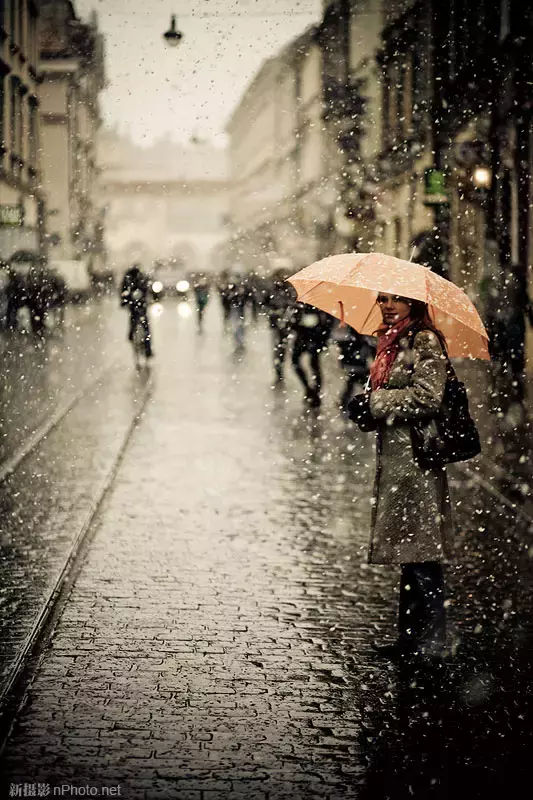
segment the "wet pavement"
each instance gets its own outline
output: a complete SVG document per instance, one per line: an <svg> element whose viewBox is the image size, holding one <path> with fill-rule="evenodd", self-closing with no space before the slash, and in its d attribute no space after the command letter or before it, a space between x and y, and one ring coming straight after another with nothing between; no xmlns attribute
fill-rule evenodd
<svg viewBox="0 0 533 800"><path fill-rule="evenodd" d="M71 306L66 309L64 328L52 330L41 340L22 332L0 332L0 355L2 362L0 373L0 462L4 462L50 415L98 377L108 367L123 360L123 333L125 314L117 315L114 298L83 306Z"/></svg>
<svg viewBox="0 0 533 800"><path fill-rule="evenodd" d="M31 640L79 536L91 514L109 474L119 454L134 418L142 406L144 386L131 373L128 349L123 341L125 322L115 312L115 304L102 302L95 307L69 308L63 331L53 333L41 343L21 334L5 336L2 340L6 370L2 377L1 409L3 416L2 450L6 455L0 467L12 463L18 466L2 480L0 487L0 511L2 518L0 538L0 696L4 695L7 683L12 680L24 652ZM50 419L55 423L41 442L39 432ZM36 446L25 448L27 439Z"/></svg>
<svg viewBox="0 0 533 800"><path fill-rule="evenodd" d="M394 636L398 575L394 569L365 564L374 465L372 438L346 425L334 407L340 386L334 351L328 356L329 389L321 414L302 413L301 391L290 374L285 391L272 388L268 330L262 321L248 329L244 352L236 352L212 301L204 332L169 302L155 321L156 362L152 370L150 398L91 531L90 545L68 596L63 604L0 764L6 794L21 792L25 783L35 795L65 785L93 787L101 795L120 785L120 797L281 800L281 798L490 797L524 779L533 742L530 520L518 506L514 510L496 477L480 470L496 492L487 492L472 466L450 470L457 525L455 564L448 569L449 636L454 656L445 665L400 668L375 658L371 641ZM93 431L83 420L102 417L80 405L78 421L68 414L57 435L42 447L27 485L38 480L70 499L75 486L84 485L113 429L131 420L132 403L143 379L126 365L103 385L100 406L106 435L88 442L82 439ZM12 541L18 541L21 529L36 543L58 504L28 506L26 522L13 523ZM27 476L14 472L7 500L23 490ZM48 471L48 465L61 463L61 447L67 447L74 467ZM55 518L55 533L72 529L72 517ZM30 489L35 498L46 495L45 488Z"/></svg>

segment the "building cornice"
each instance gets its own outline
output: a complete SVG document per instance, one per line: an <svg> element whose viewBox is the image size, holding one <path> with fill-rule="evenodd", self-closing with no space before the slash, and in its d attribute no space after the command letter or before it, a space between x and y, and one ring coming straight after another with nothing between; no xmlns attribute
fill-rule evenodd
<svg viewBox="0 0 533 800"><path fill-rule="evenodd" d="M78 60L71 58L68 59L64 58L52 62L41 56L40 65L40 71L42 76L49 80L61 80L65 77L76 73L80 71L80 65Z"/></svg>
<svg viewBox="0 0 533 800"><path fill-rule="evenodd" d="M11 172L0 167L0 184L3 183L16 190L21 192L24 196L28 197L29 196L38 198L40 195L39 190L37 189L27 181L23 180L19 177L15 177Z"/></svg>
<svg viewBox="0 0 533 800"><path fill-rule="evenodd" d="M106 191L118 191L124 194L141 194L146 193L150 194L167 193L172 190L176 190L187 195L194 193L201 194L207 191L216 191L222 193L230 190L232 184L228 181L190 180L178 180L180 179L161 181L151 180L143 181L139 181L134 178L127 180L118 180L106 179L105 174L105 169L103 169L100 184L105 187Z"/></svg>
<svg viewBox="0 0 533 800"><path fill-rule="evenodd" d="M48 112L44 112L41 116L42 121L46 124L55 125L64 125L68 124L69 119L67 114Z"/></svg>

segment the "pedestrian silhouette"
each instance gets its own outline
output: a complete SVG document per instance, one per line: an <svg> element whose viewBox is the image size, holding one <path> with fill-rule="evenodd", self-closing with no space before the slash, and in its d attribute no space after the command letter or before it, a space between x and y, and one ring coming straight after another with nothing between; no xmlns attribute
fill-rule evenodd
<svg viewBox="0 0 533 800"><path fill-rule="evenodd" d="M333 316L312 306L299 302L295 306L291 316L292 320L292 329L295 335L291 359L295 371L305 390L305 400L311 406L317 408L321 403L322 376L320 359L323 352L327 346L334 322ZM304 368L303 363L307 354L312 375L311 379Z"/></svg>
<svg viewBox="0 0 533 800"><path fill-rule="evenodd" d="M373 338L362 335L346 324L344 327L337 326L334 336L337 345L340 351L339 359L342 367L346 374L346 383L339 399L340 410L346 411L356 385L366 383L368 378L370 365L375 355L375 346Z"/></svg>
<svg viewBox="0 0 533 800"><path fill-rule="evenodd" d="M291 318L296 296L293 288L286 282L284 273L279 271L274 274L272 282L266 297L266 307L272 339L274 372L276 383L282 382L284 378L284 365L289 336L291 331Z"/></svg>
<svg viewBox="0 0 533 800"><path fill-rule="evenodd" d="M126 272L122 282L120 296L120 305L128 309L130 315L128 339L133 343L136 329L139 325L143 333L144 351L146 358L151 358L153 353L150 327L148 317L148 306L149 284L148 279L139 264L133 264Z"/></svg>

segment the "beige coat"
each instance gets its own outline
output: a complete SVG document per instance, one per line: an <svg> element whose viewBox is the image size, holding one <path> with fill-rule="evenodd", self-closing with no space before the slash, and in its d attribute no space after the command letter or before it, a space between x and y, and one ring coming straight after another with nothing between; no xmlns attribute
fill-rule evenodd
<svg viewBox="0 0 533 800"><path fill-rule="evenodd" d="M428 561L442 561L450 556L453 528L446 471L423 471L414 463L410 434L409 420L431 417L438 411L442 401L446 380L446 363L439 340L431 331L425 330L415 335L412 348L408 348L408 335L400 339L400 350L391 370L386 386L371 393L370 404L372 414L378 421L377 442L377 464L373 500L369 562L375 564L397 564Z"/></svg>

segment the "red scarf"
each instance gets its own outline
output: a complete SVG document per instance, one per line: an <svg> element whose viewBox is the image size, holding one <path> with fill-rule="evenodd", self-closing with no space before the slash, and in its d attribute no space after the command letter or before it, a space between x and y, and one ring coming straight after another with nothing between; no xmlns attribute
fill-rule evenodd
<svg viewBox="0 0 533 800"><path fill-rule="evenodd" d="M391 326L381 325L378 331L378 340L376 358L370 369L371 387L373 391L384 386L388 380L391 369L399 351L399 341L404 332L412 325L413 321L408 317Z"/></svg>

